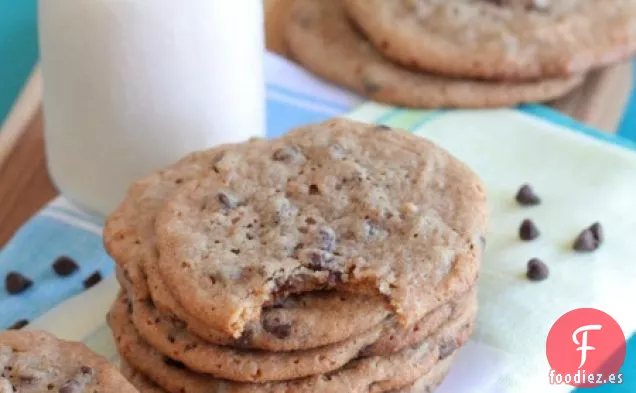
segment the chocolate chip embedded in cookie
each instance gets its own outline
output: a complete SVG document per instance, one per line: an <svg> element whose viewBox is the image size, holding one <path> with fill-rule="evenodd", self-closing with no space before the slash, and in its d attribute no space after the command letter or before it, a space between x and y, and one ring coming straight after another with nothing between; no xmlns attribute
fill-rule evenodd
<svg viewBox="0 0 636 393"><path fill-rule="evenodd" d="M550 0L489 0L501 6L516 7L522 8L528 10L546 10L550 4Z"/></svg>
<svg viewBox="0 0 636 393"><path fill-rule="evenodd" d="M544 2L530 2L522 0L504 0L508 3L532 4L535 9L528 11L526 7L501 6L490 1L442 0L344 0L350 16L379 51L389 58L409 68L453 77L511 81L529 80L576 75L630 57L636 50L636 2L629 0L552 0L547 8L535 8Z"/></svg>
<svg viewBox="0 0 636 393"><path fill-rule="evenodd" d="M371 46L367 39L357 32L346 15L342 0L298 0L293 3L285 33L287 44L295 60L314 73L378 101L401 106L430 108L443 107L478 107L511 106L521 103L550 100L564 94L579 84L583 80L580 76L515 83L503 83L445 77L429 73L416 72L392 63ZM302 23L308 19L313 22L308 25Z"/></svg>
<svg viewBox="0 0 636 393"><path fill-rule="evenodd" d="M486 230L486 207L484 187L472 171L445 151L425 139L403 131L377 132L375 126L343 120L335 120L298 129L277 140L262 144L236 145L216 164L219 176L207 177L183 186L164 206L157 219L155 227L160 258L158 268L170 292L186 310L216 329L239 337L247 323L259 319L264 306L287 294L333 289L376 295L383 298L405 324L415 323L429 311L468 289L476 279L479 263L479 240ZM294 146L305 158L303 163L272 160L273 153L286 146ZM220 190L230 191L241 202L235 209L227 209L217 196ZM335 158L331 153L336 145L343 148L346 159ZM329 243L330 251L324 250L324 228L330 228ZM403 213L405 205L416 207L407 214Z"/></svg>
<svg viewBox="0 0 636 393"><path fill-rule="evenodd" d="M93 353L81 343L61 341L46 333L21 331L0 332L0 392L13 392L36 393L42 392L77 393L136 393L136 389L104 358Z"/></svg>

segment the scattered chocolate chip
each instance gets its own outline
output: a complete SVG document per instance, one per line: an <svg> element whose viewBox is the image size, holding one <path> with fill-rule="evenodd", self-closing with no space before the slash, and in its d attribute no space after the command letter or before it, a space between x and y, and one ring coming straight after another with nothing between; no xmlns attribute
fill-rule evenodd
<svg viewBox="0 0 636 393"><path fill-rule="evenodd" d="M83 281L83 285L85 289L88 289L99 283L102 279L101 273L98 271L96 271Z"/></svg>
<svg viewBox="0 0 636 393"><path fill-rule="evenodd" d="M29 321L25 319L22 319L17 321L9 327L8 326L8 330L18 330L28 325Z"/></svg>
<svg viewBox="0 0 636 393"><path fill-rule="evenodd" d="M528 184L524 184L519 190L516 196L516 199L519 204L526 206L531 206L540 204L541 202L540 198L536 194L533 188Z"/></svg>
<svg viewBox="0 0 636 393"><path fill-rule="evenodd" d="M521 240L526 241L530 241L535 239L540 236L540 232L532 220L528 219L525 219L520 226L519 231L519 236Z"/></svg>
<svg viewBox="0 0 636 393"><path fill-rule="evenodd" d="M61 256L56 259L52 265L53 269L58 276L65 277L69 276L76 272L80 268L74 260L67 256Z"/></svg>
<svg viewBox="0 0 636 393"><path fill-rule="evenodd" d="M15 272L9 272L6 277L5 281L5 285L8 293L12 295L22 293L33 285L33 281L19 273Z"/></svg>
<svg viewBox="0 0 636 393"><path fill-rule="evenodd" d="M604 235L602 227L600 223L595 223L582 231L577 237L573 245L573 249L580 252L589 252L598 249L604 240Z"/></svg>
<svg viewBox="0 0 636 393"><path fill-rule="evenodd" d="M222 203L225 208L229 209L233 209L237 207L239 202L238 198L230 192L226 190L224 191L220 191L217 196L219 201Z"/></svg>
<svg viewBox="0 0 636 393"><path fill-rule="evenodd" d="M288 338L291 334L292 330L292 324L288 323L281 322L279 318L264 318L263 323L263 329L273 335L279 339L284 339Z"/></svg>
<svg viewBox="0 0 636 393"><path fill-rule="evenodd" d="M331 252L335 249L336 243L336 236L335 232L332 228L328 227L322 227L318 230L319 242L319 249L326 251Z"/></svg>
<svg viewBox="0 0 636 393"><path fill-rule="evenodd" d="M163 360L166 365L170 367L180 369L184 369L186 368L185 364L181 362L165 356Z"/></svg>
<svg viewBox="0 0 636 393"><path fill-rule="evenodd" d="M376 126L376 130L381 131L391 131L392 129L392 128L383 124L380 124Z"/></svg>
<svg viewBox="0 0 636 393"><path fill-rule="evenodd" d="M599 244L599 245L603 243L604 241L604 233L603 228L600 222L596 222L590 226L590 229L594 235L594 236Z"/></svg>
<svg viewBox="0 0 636 393"><path fill-rule="evenodd" d="M317 185L313 184L312 183L309 187L309 194L312 195L316 195L320 194L320 191Z"/></svg>
<svg viewBox="0 0 636 393"><path fill-rule="evenodd" d="M549 268L544 262L537 258L532 258L527 264L527 272L526 274L528 279L532 281L542 281L548 278L549 274Z"/></svg>

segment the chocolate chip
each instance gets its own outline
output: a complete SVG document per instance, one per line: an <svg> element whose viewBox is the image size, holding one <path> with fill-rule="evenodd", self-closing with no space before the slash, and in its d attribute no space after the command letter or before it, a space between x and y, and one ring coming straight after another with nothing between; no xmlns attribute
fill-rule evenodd
<svg viewBox="0 0 636 393"><path fill-rule="evenodd" d="M525 219L520 226L519 231L519 236L521 240L526 241L530 241L535 239L539 237L540 232L532 220L528 219Z"/></svg>
<svg viewBox="0 0 636 393"><path fill-rule="evenodd" d="M80 373L86 375L93 375L94 373L94 369L88 366L81 366L80 369Z"/></svg>
<svg viewBox="0 0 636 393"><path fill-rule="evenodd" d="M363 76L362 79L362 85L365 92L367 94L371 95L381 90L381 86L376 82L372 80L367 76Z"/></svg>
<svg viewBox="0 0 636 393"><path fill-rule="evenodd" d="M185 364L181 362L168 357L164 357L163 361L165 362L163 363L170 367L180 369L184 369L186 368Z"/></svg>
<svg viewBox="0 0 636 393"><path fill-rule="evenodd" d="M592 225L581 232L576 239L573 246L574 250L582 252L589 252L598 249L604 240L604 235L603 230L601 224L597 222Z"/></svg>
<svg viewBox="0 0 636 393"><path fill-rule="evenodd" d="M330 270L332 264L334 260L333 254L320 250L309 250L306 256L308 260L308 267L313 270Z"/></svg>
<svg viewBox="0 0 636 393"><path fill-rule="evenodd" d="M272 158L275 161L288 162L301 163L305 161L305 159L303 155L299 149L293 146L285 146L274 151Z"/></svg>
<svg viewBox="0 0 636 393"><path fill-rule="evenodd" d="M17 321L9 327L8 326L8 330L18 330L28 325L29 321L25 319L22 319Z"/></svg>
<svg viewBox="0 0 636 393"><path fill-rule="evenodd" d="M598 222L596 222L590 226L590 229L594 235L595 238L599 244L599 245L603 243L604 241L604 233L602 225Z"/></svg>
<svg viewBox="0 0 636 393"><path fill-rule="evenodd" d="M72 275L80 268L74 260L67 256L60 256L52 265L53 269L58 276L65 277Z"/></svg>
<svg viewBox="0 0 636 393"><path fill-rule="evenodd" d="M526 275L529 280L534 281L542 281L548 278L549 274L549 268L544 262L537 258L532 258L527 264L527 271Z"/></svg>
<svg viewBox="0 0 636 393"><path fill-rule="evenodd" d="M83 285L85 289L88 289L99 283L102 279L101 273L98 271L96 271L83 281Z"/></svg>
<svg viewBox="0 0 636 393"><path fill-rule="evenodd" d="M319 249L330 252L334 250L336 245L336 236L335 232L332 228L328 227L322 227L318 230L319 242Z"/></svg>
<svg viewBox="0 0 636 393"><path fill-rule="evenodd" d="M19 273L15 272L9 272L6 277L5 281L5 285L8 293L12 295L22 293L33 285L33 281Z"/></svg>
<svg viewBox="0 0 636 393"><path fill-rule="evenodd" d="M74 380L72 380L65 383L59 388L58 392L61 393L80 393L81 391L81 387L79 382Z"/></svg>
<svg viewBox="0 0 636 393"><path fill-rule="evenodd" d="M499 6L514 7L519 7L528 10L532 10L541 11L547 9L549 6L549 0L490 0Z"/></svg>
<svg viewBox="0 0 636 393"><path fill-rule="evenodd" d="M234 195L230 192L226 190L222 191L220 191L217 196L219 201L222 203L225 208L229 209L233 209L237 207L239 202L239 199Z"/></svg>
<svg viewBox="0 0 636 393"><path fill-rule="evenodd" d="M24 374L26 375L21 375L18 377L21 383L24 384L33 384L39 380L40 378L40 376L33 374Z"/></svg>
<svg viewBox="0 0 636 393"><path fill-rule="evenodd" d="M340 272L336 271L329 271L328 278L328 285L333 286L344 283L343 276L344 275Z"/></svg>
<svg viewBox="0 0 636 393"><path fill-rule="evenodd" d="M313 184L312 183L309 187L309 194L312 195L316 195L320 194L320 191L317 185Z"/></svg>
<svg viewBox="0 0 636 393"><path fill-rule="evenodd" d="M292 330L292 324L288 323L281 322L278 317L270 318L265 317L263 321L263 329L273 335L279 339L284 339L288 338L291 334Z"/></svg>
<svg viewBox="0 0 636 393"><path fill-rule="evenodd" d="M249 328L246 328L238 339L235 340L235 346L239 348L250 348L254 334L253 330Z"/></svg>
<svg viewBox="0 0 636 393"><path fill-rule="evenodd" d="M524 184L519 190L516 196L516 199L519 204L526 206L531 206L540 204L541 202L540 198L536 194L533 188L528 184Z"/></svg>
<svg viewBox="0 0 636 393"><path fill-rule="evenodd" d="M448 358L457 348L457 344L455 340L451 340L451 341L444 342L439 348L439 353L438 360L442 360Z"/></svg>

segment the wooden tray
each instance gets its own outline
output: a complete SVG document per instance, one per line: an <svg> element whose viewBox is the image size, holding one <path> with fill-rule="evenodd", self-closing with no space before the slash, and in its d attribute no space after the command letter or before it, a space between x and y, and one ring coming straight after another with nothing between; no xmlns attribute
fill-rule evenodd
<svg viewBox="0 0 636 393"><path fill-rule="evenodd" d="M43 125L40 107L42 90L40 73L37 66L0 131L0 223L0 246L4 245L14 231L57 193L48 176L45 164L44 149L42 131ZM626 62L591 74L582 86L568 96L554 103L554 107L575 118L599 129L615 133L630 94L631 84L631 65ZM286 55L282 36L283 26L292 0L265 0L267 47L271 50Z"/></svg>

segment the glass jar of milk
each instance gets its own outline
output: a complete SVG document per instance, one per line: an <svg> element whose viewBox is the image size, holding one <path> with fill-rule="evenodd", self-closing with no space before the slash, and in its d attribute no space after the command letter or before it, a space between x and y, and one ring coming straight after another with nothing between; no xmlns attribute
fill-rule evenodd
<svg viewBox="0 0 636 393"><path fill-rule="evenodd" d="M120 202L131 182L176 161L187 153L223 143L242 141L254 136L264 136L265 118L263 55L264 43L262 2L257 0L39 0L39 28L44 89L45 138L48 166L52 179L66 197L91 210L107 215Z"/></svg>

